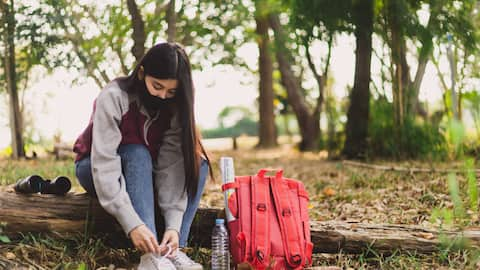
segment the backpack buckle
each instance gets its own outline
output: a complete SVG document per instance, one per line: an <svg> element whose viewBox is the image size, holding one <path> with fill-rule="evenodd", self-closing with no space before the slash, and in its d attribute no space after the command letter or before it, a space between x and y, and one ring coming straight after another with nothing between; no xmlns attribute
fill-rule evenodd
<svg viewBox="0 0 480 270"><path fill-rule="evenodd" d="M282 210L282 216L286 217L287 216L291 216L291 210L288 208L286 208Z"/></svg>
<svg viewBox="0 0 480 270"><path fill-rule="evenodd" d="M296 264L300 264L302 260L302 257L298 254L293 255L291 256L291 260Z"/></svg>
<svg viewBox="0 0 480 270"><path fill-rule="evenodd" d="M263 261L264 257L264 253L259 249L256 251L256 255L259 260L259 261Z"/></svg>
<svg viewBox="0 0 480 270"><path fill-rule="evenodd" d="M262 203L258 203L256 208L258 211L262 211L262 212L266 211L266 204Z"/></svg>

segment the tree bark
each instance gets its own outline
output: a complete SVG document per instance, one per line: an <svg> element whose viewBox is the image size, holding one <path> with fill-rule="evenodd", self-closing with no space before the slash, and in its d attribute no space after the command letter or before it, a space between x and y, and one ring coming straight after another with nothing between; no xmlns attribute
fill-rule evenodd
<svg viewBox="0 0 480 270"><path fill-rule="evenodd" d="M277 14L272 14L270 17L270 26L274 32L276 49L275 50L277 60L281 76L281 84L286 88L288 102L292 107L294 113L295 113L302 138L299 147L301 151L318 150L318 141L320 133L320 126L319 122L320 116L320 110L316 110L312 113L310 113L308 106L302 93L301 84L298 78L294 74L291 67L292 65L291 57L290 53L286 47L285 33L284 33ZM317 103L316 108L320 108L322 106L318 102L322 102L324 98L318 98Z"/></svg>
<svg viewBox="0 0 480 270"><path fill-rule="evenodd" d="M255 16L256 25L257 41L259 49L259 71L260 75L259 86L259 114L260 118L259 129L259 142L257 147L264 148L270 148L277 145L277 140L275 124L274 107L273 76L273 68L272 59L270 53L270 39L268 33L269 24L267 16ZM258 4L256 8L262 8L262 5Z"/></svg>
<svg viewBox="0 0 480 270"><path fill-rule="evenodd" d="M176 19L175 4L175 0L170 0L167 11L167 22L168 26L167 31L167 41L170 42L174 42L176 39Z"/></svg>
<svg viewBox="0 0 480 270"><path fill-rule="evenodd" d="M131 17L131 21L133 30L132 37L134 44L131 51L134 56L136 60L136 63L140 62L140 61L143 56L145 52L145 46L146 36L144 22L141 14L135 1L136 0L127 0L127 6Z"/></svg>
<svg viewBox="0 0 480 270"><path fill-rule="evenodd" d="M423 44L423 45L420 51L418 67L415 76L414 81L410 83L411 92L409 102L409 111L414 114L418 114L424 118L427 118L427 113L420 103L418 98L421 85L424 76L431 52L434 46L430 44ZM430 42L431 44L431 39Z"/></svg>
<svg viewBox="0 0 480 270"><path fill-rule="evenodd" d="M357 1L354 7L355 34L356 40L356 57L354 85L350 97L350 105L347 114L346 135L346 139L343 150L343 155L349 158L364 158L367 150L368 122L369 116L370 85L372 42L373 20L373 0Z"/></svg>
<svg viewBox="0 0 480 270"><path fill-rule="evenodd" d="M405 64L404 62L406 49L405 48L405 39L403 35L400 20L400 14L398 5L402 5L403 1L388 0L386 6L387 20L387 24L390 31L390 42L392 65L394 69L392 79L393 106L394 116L394 132L395 140L401 145L403 141L404 128L403 127L407 114L406 110L408 102L406 92L408 85L405 85L404 80L405 73L409 70L404 70Z"/></svg>
<svg viewBox="0 0 480 270"><path fill-rule="evenodd" d="M67 236L76 233L108 233L112 235L110 245L128 245L129 241L116 221L104 211L96 199L89 198L86 194L74 194L70 193L65 196L45 195L38 194L28 195L5 192L0 192L0 220L7 223L2 232L13 239L22 237L21 233L34 232L54 233L53 235ZM324 221L326 222L311 222L311 237L314 244L314 253L360 253L369 250L384 254L390 254L398 250L422 253L431 253L439 250L440 243L439 236L446 236L450 243L461 236L470 241L471 246L480 247L480 231L476 230L464 231L438 231L410 225L380 224L367 224L352 222ZM215 218L224 216L223 209L216 208L198 209L190 234L192 246L210 247L212 230Z"/></svg>
<svg viewBox="0 0 480 270"><path fill-rule="evenodd" d="M432 31L434 27L434 20L437 18L438 14L442 7L442 2L438 1L439 2L433 2L430 6L430 15L427 24L426 28L427 34L420 34L420 41L422 45L419 52L418 61L418 65L414 80L409 82L411 91L409 99L409 108L408 110L414 114L418 114L425 119L428 117L427 113L420 103L418 98L419 92L426 68L433 50L433 38L430 31Z"/></svg>
<svg viewBox="0 0 480 270"><path fill-rule="evenodd" d="M23 136L22 117L20 110L19 103L15 63L15 45L14 36L15 34L14 1L10 0L9 4L5 1L0 1L0 6L2 13L2 23L5 28L3 32L4 36L5 47L4 66L7 90L9 97L9 103L10 125L11 135L12 157L16 159L26 156L25 155Z"/></svg>

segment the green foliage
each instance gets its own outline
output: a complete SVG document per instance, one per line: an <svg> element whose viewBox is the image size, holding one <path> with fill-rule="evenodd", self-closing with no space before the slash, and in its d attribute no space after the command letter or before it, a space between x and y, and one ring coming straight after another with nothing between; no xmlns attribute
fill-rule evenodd
<svg viewBox="0 0 480 270"><path fill-rule="evenodd" d="M445 137L447 142L449 155L451 159L462 157L464 153L464 144L466 136L465 133L465 128L462 122L458 120L454 119L450 119L447 123L445 129L446 132Z"/></svg>
<svg viewBox="0 0 480 270"><path fill-rule="evenodd" d="M439 128L427 123L422 123L413 118L409 118L405 120L403 137L399 140L395 139L393 117L393 109L390 103L384 99L379 99L371 102L370 106L369 139L369 156L399 158L419 158L442 159L446 157L446 142L444 137Z"/></svg>
<svg viewBox="0 0 480 270"><path fill-rule="evenodd" d="M251 71L245 60L237 55L237 50L247 43L255 41L255 26L254 15L256 11L254 1L248 0L233 0L229 1L207 0L201 1L191 0L183 1L182 7L177 15L177 40L184 45L189 46L192 52L190 56L193 68L201 70L204 68L216 65L233 65L236 67ZM164 20L163 16L160 20Z"/></svg>
<svg viewBox="0 0 480 270"><path fill-rule="evenodd" d="M445 235L447 234L441 232L439 235L439 247L440 251L439 256L440 261L444 262L448 262L449 258L449 254L460 251L469 249L471 246L468 240L460 235L452 238L451 236Z"/></svg>
<svg viewBox="0 0 480 270"><path fill-rule="evenodd" d="M0 224L0 243L10 243L11 241L8 236L4 235L3 234L3 227L7 226L6 225L6 223L2 222Z"/></svg>
<svg viewBox="0 0 480 270"><path fill-rule="evenodd" d="M471 159L466 160L464 165L465 171L464 173L467 180L467 184L464 191L460 188L459 182L457 176L452 173L448 175L447 180L450 197L453 204L453 209L444 207L438 208L434 208L431 215L431 221L434 222L439 221L448 226L456 225L462 227L469 224L472 219L472 215L477 215L479 206L478 195L478 188L474 168L474 161ZM462 243L461 238L458 243Z"/></svg>
<svg viewBox="0 0 480 270"><path fill-rule="evenodd" d="M23 160L19 161L9 160L0 160L0 185L7 185L15 183L19 179L31 175L36 174L48 179L52 179L60 175L68 176L72 181L72 185L76 185L77 181L75 181L74 164L72 159L59 161L52 159L41 158L38 160Z"/></svg>
<svg viewBox="0 0 480 270"><path fill-rule="evenodd" d="M477 214L479 205L478 195L477 178L476 180L474 161L473 159L467 159L465 163L465 168L467 180L467 192L469 199L470 204L470 208L475 214L476 212Z"/></svg>
<svg viewBox="0 0 480 270"><path fill-rule="evenodd" d="M473 119L475 126L477 134L477 137L480 138L480 95L478 91L469 91L471 92L462 93L462 99L465 103L465 107L470 113Z"/></svg>
<svg viewBox="0 0 480 270"><path fill-rule="evenodd" d="M249 108L242 106L227 106L219 113L217 118L219 127L224 129L227 125L228 126L225 122L237 122L241 120L246 118L249 119L253 119L253 118L255 114Z"/></svg>
<svg viewBox="0 0 480 270"><path fill-rule="evenodd" d="M258 133L258 123L250 118L242 118L236 122L233 126L225 128L226 127L221 127L202 131L202 136L205 138L212 138L233 137L237 137L241 135L245 135L256 136Z"/></svg>
<svg viewBox="0 0 480 270"><path fill-rule="evenodd" d="M465 212L461 198L457 180L456 179L455 175L451 173L452 174L449 174L447 178L450 195L453 203L454 204L453 215L456 218L463 219L465 215Z"/></svg>
<svg viewBox="0 0 480 270"><path fill-rule="evenodd" d="M241 135L247 135L256 136L258 133L258 129L257 122L253 119L255 115L248 107L240 106L227 106L219 113L218 118L218 128L211 129L202 131L203 138L212 138L233 137L237 137Z"/></svg>
<svg viewBox="0 0 480 270"><path fill-rule="evenodd" d="M88 269L85 263L80 263L77 268L77 270L87 270Z"/></svg>
<svg viewBox="0 0 480 270"><path fill-rule="evenodd" d="M292 20L293 24L296 28L304 30L307 38L312 37L320 39L326 38L326 34L329 32L353 31L352 27L349 23L350 13L352 9L352 0L290 0L289 2L292 9Z"/></svg>
<svg viewBox="0 0 480 270"><path fill-rule="evenodd" d="M431 215L430 220L431 223L435 223L437 220L441 220L443 224L447 225L448 226L452 226L454 223L454 219L453 212L451 209L441 208L434 208L432 211Z"/></svg>

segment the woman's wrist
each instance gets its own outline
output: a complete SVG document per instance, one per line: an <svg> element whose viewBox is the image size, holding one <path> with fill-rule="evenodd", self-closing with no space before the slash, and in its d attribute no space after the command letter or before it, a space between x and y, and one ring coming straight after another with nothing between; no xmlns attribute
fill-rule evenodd
<svg viewBox="0 0 480 270"><path fill-rule="evenodd" d="M130 238L131 238L131 233L142 226L146 226L145 225L143 222L142 224L140 224L136 226L128 232L127 236Z"/></svg>
<svg viewBox="0 0 480 270"><path fill-rule="evenodd" d="M166 228L165 232L166 231L170 231L168 230L175 231L180 237L180 233L177 229L173 228Z"/></svg>

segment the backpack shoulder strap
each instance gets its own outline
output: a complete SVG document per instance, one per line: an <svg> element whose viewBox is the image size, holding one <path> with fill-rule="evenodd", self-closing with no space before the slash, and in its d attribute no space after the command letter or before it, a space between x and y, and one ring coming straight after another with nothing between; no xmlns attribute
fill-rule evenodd
<svg viewBox="0 0 480 270"><path fill-rule="evenodd" d="M295 268L301 268L305 261L305 257L300 242L301 242L299 233L294 215L289 203L290 201L289 197L290 195L289 189L287 183L282 178L281 174L277 174L275 179L270 182L276 210L276 213L279 221L284 249L287 261L289 265Z"/></svg>
<svg viewBox="0 0 480 270"><path fill-rule="evenodd" d="M265 269L268 265L270 258L270 229L269 214L271 205L270 200L270 194L269 179L258 175L253 177L251 182L252 200L252 239L251 252L253 259L252 263L256 269Z"/></svg>

